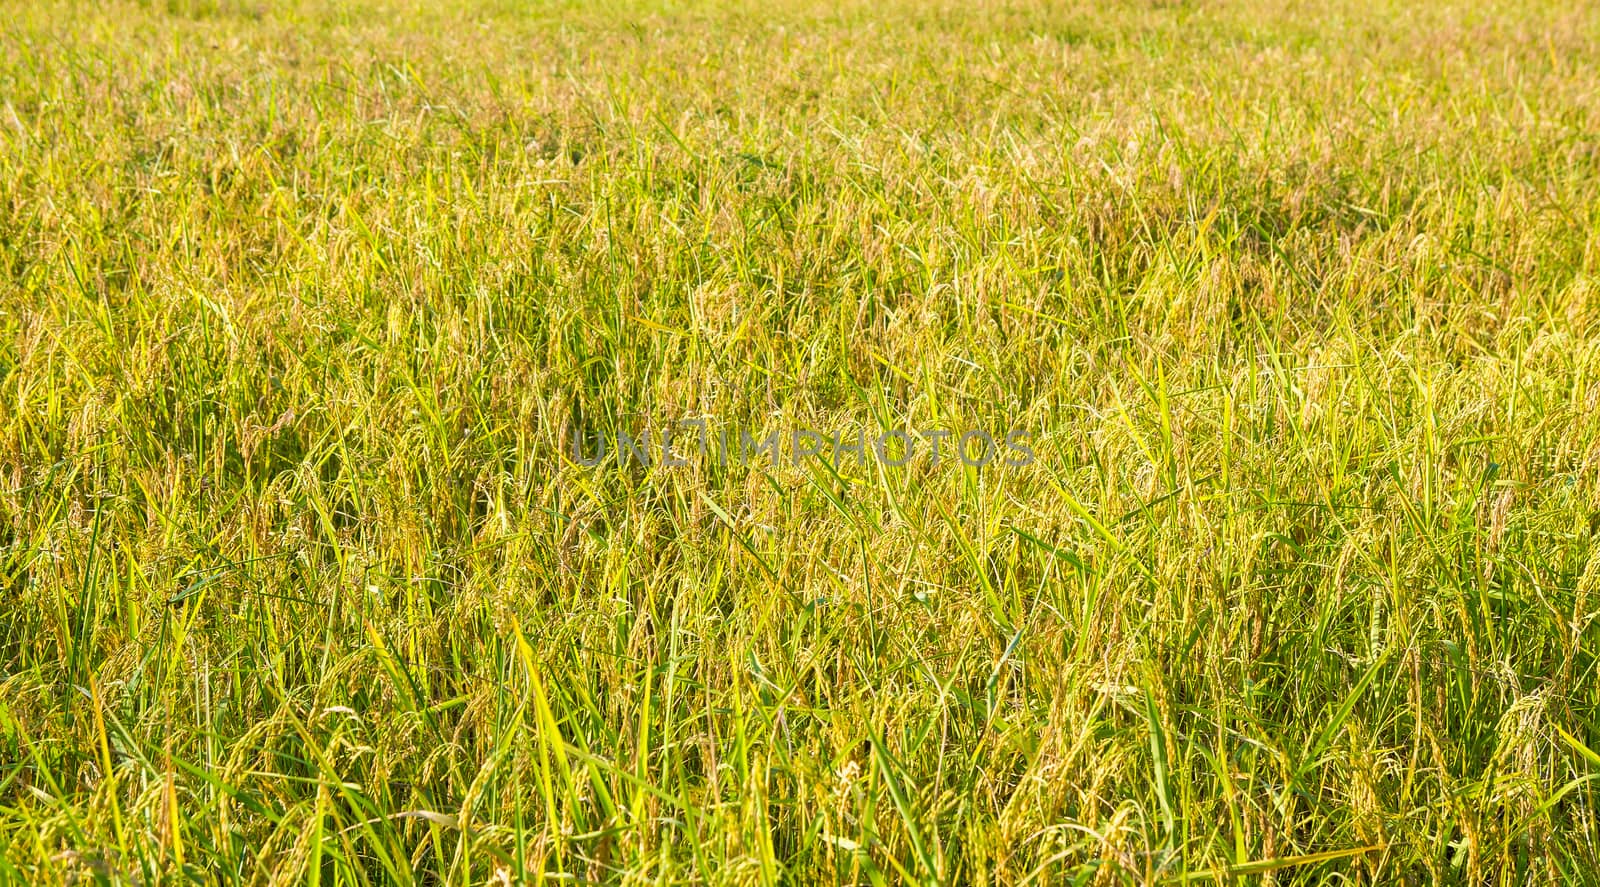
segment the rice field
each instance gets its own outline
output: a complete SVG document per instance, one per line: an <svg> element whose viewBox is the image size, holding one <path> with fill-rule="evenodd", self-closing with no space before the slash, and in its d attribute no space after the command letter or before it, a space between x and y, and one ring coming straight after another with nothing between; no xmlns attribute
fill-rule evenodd
<svg viewBox="0 0 1600 887"><path fill-rule="evenodd" d="M0 884L810 885L1600 884L1600 6L1549 0L1082 0L450 0L22 0L0 14Z"/></svg>

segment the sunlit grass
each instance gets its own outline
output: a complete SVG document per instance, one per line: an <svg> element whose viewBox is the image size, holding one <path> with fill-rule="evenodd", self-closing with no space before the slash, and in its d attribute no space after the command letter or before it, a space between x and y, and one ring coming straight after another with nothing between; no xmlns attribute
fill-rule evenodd
<svg viewBox="0 0 1600 887"><path fill-rule="evenodd" d="M1005 2L290 2L13 3L0 40L0 882L554 883L1599 883L1600 590L1600 9L1569 3ZM735 431L1031 430L1038 460L1028 467L693 460L679 468L575 464L562 431L627 432L684 418Z"/></svg>

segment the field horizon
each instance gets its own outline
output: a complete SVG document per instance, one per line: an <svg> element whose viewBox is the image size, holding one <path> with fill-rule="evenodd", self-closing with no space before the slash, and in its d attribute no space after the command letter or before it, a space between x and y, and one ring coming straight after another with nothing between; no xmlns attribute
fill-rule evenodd
<svg viewBox="0 0 1600 887"><path fill-rule="evenodd" d="M843 0L576 2L353 0L48 1L8 5L0 56L0 884L1600 884L1600 6L1546 2Z"/></svg>

